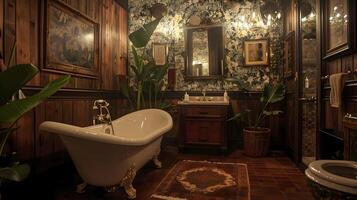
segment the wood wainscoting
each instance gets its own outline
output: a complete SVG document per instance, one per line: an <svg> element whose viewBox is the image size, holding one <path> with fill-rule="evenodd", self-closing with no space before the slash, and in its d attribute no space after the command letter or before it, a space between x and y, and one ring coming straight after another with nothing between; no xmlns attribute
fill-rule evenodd
<svg viewBox="0 0 357 200"><path fill-rule="evenodd" d="M127 74L128 19L127 0L60 0L65 4L100 25L99 50L99 72L98 77L94 78L82 76L71 72L72 78L70 83L45 102L41 104L21 118L18 123L19 128L16 133L12 135L8 143L7 151L16 151L20 160L39 160L64 150L63 146L59 139L53 136L39 133L38 127L41 122L49 120L67 123L85 127L92 123L92 112L93 100L101 98L109 100L113 119L127 112L126 101L119 95L118 86L118 76ZM38 91L50 81L69 73L53 70L43 70L44 62L44 46L43 35L47 34L43 30L45 13L44 6L46 2L56 0L0 0L1 15L0 20L0 28L3 33L1 37L1 51L4 55L6 61L8 61L12 46L16 40L16 63L31 63L37 66L41 71L27 85L23 90L26 95L30 95ZM45 163L50 167L50 163Z"/></svg>
<svg viewBox="0 0 357 200"><path fill-rule="evenodd" d="M8 151L16 151L20 159L23 160L32 161L37 160L43 164L38 165L36 171L40 171L61 163L65 161L51 158L49 157L66 151L59 137L52 134L42 134L39 130L39 125L45 121L53 121L80 126L87 126L92 125L93 109L93 102L97 99L106 99L110 104L109 108L113 119L115 119L129 112L127 101L121 97L119 91L113 91L79 90L61 90L46 101L42 103L34 109L26 114L19 120L18 125L19 128L14 135L12 134L8 144ZM39 88L25 88L23 93L30 94L39 90ZM47 161L51 159L51 163Z"/></svg>
<svg viewBox="0 0 357 200"><path fill-rule="evenodd" d="M357 113L357 75L353 73L345 76L345 81L344 90L342 95L343 101L342 107L338 109L336 108L331 108L330 103L329 97L330 93L330 89L329 79L321 80L321 90L320 113L320 136L326 134L331 136L331 138L335 138L340 141L344 142L344 134L343 119L345 114L348 113L354 114ZM357 71L357 55L356 53L352 55L348 55L329 61L325 62L322 68L322 76L330 75L337 73L346 73L349 71ZM326 158L329 154L334 152L327 153L325 152L320 152L322 158ZM318 150L322 151L320 148Z"/></svg>

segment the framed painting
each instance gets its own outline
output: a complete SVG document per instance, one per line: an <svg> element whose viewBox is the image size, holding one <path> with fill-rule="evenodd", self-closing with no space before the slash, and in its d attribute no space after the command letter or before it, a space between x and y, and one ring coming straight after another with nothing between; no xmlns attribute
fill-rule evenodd
<svg viewBox="0 0 357 200"><path fill-rule="evenodd" d="M353 48L354 36L355 26L354 28L355 19L354 15L355 7L355 0L327 0L323 2L323 42L323 58L326 59L337 56L344 53L351 51Z"/></svg>
<svg viewBox="0 0 357 200"><path fill-rule="evenodd" d="M155 64L156 65L161 66L166 65L167 60L168 48L167 44L163 43L153 43L152 46L152 53Z"/></svg>
<svg viewBox="0 0 357 200"><path fill-rule="evenodd" d="M244 43L244 65L247 66L262 66L269 65L269 40L267 39L256 39L254 40L245 40Z"/></svg>
<svg viewBox="0 0 357 200"><path fill-rule="evenodd" d="M286 36L284 39L284 43L283 62L283 72L284 78L289 78L293 76L295 68L295 32L293 31L286 35Z"/></svg>
<svg viewBox="0 0 357 200"><path fill-rule="evenodd" d="M91 78L95 78L98 76L99 66L99 25L90 18L61 2L56 0L48 0L46 4L46 15L44 53L45 63L44 70L56 71L62 73L68 73L77 76L85 76Z"/></svg>

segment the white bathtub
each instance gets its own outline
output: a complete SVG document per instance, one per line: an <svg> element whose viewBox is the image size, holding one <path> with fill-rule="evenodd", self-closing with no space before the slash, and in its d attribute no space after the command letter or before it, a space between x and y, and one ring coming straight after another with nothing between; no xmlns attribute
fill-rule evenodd
<svg viewBox="0 0 357 200"><path fill-rule="evenodd" d="M114 135L106 134L104 130L109 127L106 125L100 125L85 127L79 127L56 122L45 121L40 126L40 130L50 133L54 133L59 135L66 147L80 175L84 181L77 190L85 189L86 184L107 187L122 185L130 198L136 198L136 191L131 185L137 171L150 160L153 159L155 164L161 168L161 164L157 159L160 149L162 135L167 132L172 128L172 118L168 113L162 110L154 109L148 109L131 113L113 121Z"/></svg>

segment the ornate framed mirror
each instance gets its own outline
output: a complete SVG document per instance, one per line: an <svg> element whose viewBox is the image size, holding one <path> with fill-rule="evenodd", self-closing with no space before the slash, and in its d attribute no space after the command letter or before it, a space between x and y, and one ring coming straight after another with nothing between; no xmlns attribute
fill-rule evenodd
<svg viewBox="0 0 357 200"><path fill-rule="evenodd" d="M185 28L185 54L186 52L185 61L185 79L189 80L210 79L220 79L224 73L224 47L223 26L219 25L213 25L211 26L207 26L189 27Z"/></svg>

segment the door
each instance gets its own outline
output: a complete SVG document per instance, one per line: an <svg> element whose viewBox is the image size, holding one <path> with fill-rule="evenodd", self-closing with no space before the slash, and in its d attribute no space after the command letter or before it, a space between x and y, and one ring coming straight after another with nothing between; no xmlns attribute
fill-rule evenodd
<svg viewBox="0 0 357 200"><path fill-rule="evenodd" d="M297 101L298 107L298 141L299 149L298 153L299 163L301 162L306 166L312 161L316 160L316 146L317 124L317 96L319 77L319 46L320 46L318 34L319 27L318 18L318 8L319 3L318 0L300 0L298 7L299 12L298 21L298 40L299 50L298 55L299 60L298 67L298 97Z"/></svg>
<svg viewBox="0 0 357 200"><path fill-rule="evenodd" d="M297 74L298 59L294 59L298 57L297 52L295 47L298 47L297 40L296 41L297 35L297 0L290 0L288 1L283 1L284 5L284 14L285 18L284 27L284 73L284 77L286 88L286 108L285 117L286 121L285 136L285 144L288 155L296 162L298 162L298 123L296 123L298 120L298 101L297 103L298 95L298 72Z"/></svg>

